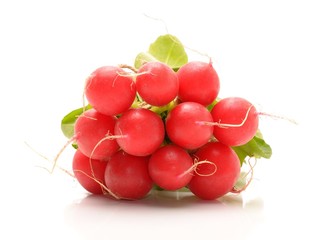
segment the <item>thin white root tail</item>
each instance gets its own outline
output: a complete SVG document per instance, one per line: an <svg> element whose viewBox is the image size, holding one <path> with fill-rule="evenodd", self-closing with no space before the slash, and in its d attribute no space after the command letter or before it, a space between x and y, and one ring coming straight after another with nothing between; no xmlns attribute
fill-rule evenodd
<svg viewBox="0 0 326 240"><path fill-rule="evenodd" d="M42 158L48 161L53 163L54 162L50 160L50 159L38 152L33 148L26 142L24 142L27 147L29 148L38 155ZM70 172L62 167L58 166L58 165L57 163L55 167L62 171L63 172L74 178L75 178L74 174ZM50 173L51 173L51 170L45 167L41 166L35 166L41 168L45 170Z"/></svg>
<svg viewBox="0 0 326 240"><path fill-rule="evenodd" d="M124 135L119 135L113 136L115 135L109 135L109 132L106 137L102 138L95 146L92 151L89 158L89 161L92 177L96 178L95 177L93 167L91 161L93 158L93 156L96 150L100 145L101 144L105 141L108 140L112 140L125 137Z"/></svg>
<svg viewBox="0 0 326 240"><path fill-rule="evenodd" d="M50 171L51 175L56 167L57 163L57 162L59 158L65 149L76 140L76 136L73 136L73 137L69 139L58 153L54 159L53 161L53 165Z"/></svg>
<svg viewBox="0 0 326 240"><path fill-rule="evenodd" d="M198 121L196 122L197 124L209 126L217 126L221 128L238 127L242 127L244 125L248 118L249 114L250 111L253 106L252 104L248 109L244 118L241 123L237 124L231 124L218 122L214 122Z"/></svg>
<svg viewBox="0 0 326 240"><path fill-rule="evenodd" d="M134 72L135 73L139 72L138 71L135 67L125 64L119 64L118 67L123 68L124 68L128 69Z"/></svg>
<svg viewBox="0 0 326 240"><path fill-rule="evenodd" d="M188 174L192 174L194 171L197 175L202 176L209 176L213 175L217 171L217 167L216 164L210 161L206 160L198 161L198 158L195 158L194 163L191 167L184 172L178 176L178 178L182 178L184 176ZM209 164L214 166L214 170L210 173L206 174L200 174L197 170L198 166L204 164Z"/></svg>
<svg viewBox="0 0 326 240"><path fill-rule="evenodd" d="M193 165L196 165L196 168L194 170L197 175L202 176L210 176L216 173L217 169L218 169L215 163L212 162L207 160L203 160L198 162L197 162ZM206 174L200 174L197 170L198 166L202 164L206 164L204 163L210 164L214 166L214 171L210 173Z"/></svg>
<svg viewBox="0 0 326 240"><path fill-rule="evenodd" d="M153 73L146 71L140 73L136 72L132 73L128 72L125 73L117 72L117 76L128 77L135 77L148 74L154 75Z"/></svg>
<svg viewBox="0 0 326 240"><path fill-rule="evenodd" d="M106 194L107 193L114 197L114 198L118 200L121 199L118 195L115 194L109 189L100 181L94 176L90 176L90 175L81 170L74 170L74 172L79 172L83 174L93 180L100 185L103 191L103 194Z"/></svg>
<svg viewBox="0 0 326 240"><path fill-rule="evenodd" d="M258 114L263 116L267 116L272 118L275 119L280 119L288 121L293 124L299 125L297 124L299 123L295 120L290 118L284 117L286 116L276 115L272 114L263 112L259 112Z"/></svg>
<svg viewBox="0 0 326 240"><path fill-rule="evenodd" d="M240 189L238 189L234 186L231 191L233 193L237 193L237 194L242 192L246 190L252 181L253 180L254 170L255 165L256 167L257 160L258 159L254 158L255 161L253 165L250 160L251 159L252 159L251 157L248 161L249 167L250 165L250 170L245 174L246 175L242 177L245 179L246 179L250 173L250 175L249 179L246 183L245 186Z"/></svg>

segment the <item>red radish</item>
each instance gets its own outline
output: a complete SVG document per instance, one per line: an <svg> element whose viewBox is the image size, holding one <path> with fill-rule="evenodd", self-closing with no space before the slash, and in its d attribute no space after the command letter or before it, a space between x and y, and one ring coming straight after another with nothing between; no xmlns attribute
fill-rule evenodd
<svg viewBox="0 0 326 240"><path fill-rule="evenodd" d="M110 115L115 115L120 114L130 108L135 98L136 94L136 89L132 77L127 74L124 70L118 67L110 66L105 66L97 69L90 75L86 81L85 90L85 96L89 102L95 109L103 114Z"/></svg>
<svg viewBox="0 0 326 240"><path fill-rule="evenodd" d="M213 134L213 126L202 124L199 122L212 122L213 119L209 111L202 105L198 103L192 102L185 102L178 105L171 110L168 115L166 119L166 131L168 136L172 142L184 148L189 149L195 149L200 147L207 143Z"/></svg>
<svg viewBox="0 0 326 240"><path fill-rule="evenodd" d="M151 105L158 106L162 106L167 104L176 98L178 93L179 87L178 77L174 71L170 67L163 63L159 62L148 62L141 67L138 71L136 82L136 87L137 91L142 99L146 102Z"/></svg>
<svg viewBox="0 0 326 240"><path fill-rule="evenodd" d="M162 147L152 154L149 161L149 173L154 182L160 187L166 190L176 190L186 186L192 178L193 168L193 160L186 150L178 146L174 145L167 145Z"/></svg>
<svg viewBox="0 0 326 240"><path fill-rule="evenodd" d="M239 97L229 97L221 100L214 106L211 112L213 119L215 123L214 130L214 135L218 141L223 143L229 146L239 146L244 144L251 140L254 136L258 130L259 118L256 108L247 100Z"/></svg>
<svg viewBox="0 0 326 240"><path fill-rule="evenodd" d="M212 62L207 63L198 61L192 61L184 65L179 69L177 73L179 81L179 93L178 95L182 102L196 102L206 106L210 104L217 98L220 88L220 83L219 78L215 70L212 65Z"/></svg>
<svg viewBox="0 0 326 240"><path fill-rule="evenodd" d="M115 135L123 137L117 139L119 146L126 152L132 155L139 156L146 156L151 154L157 150L163 142L165 133L164 128L164 124L162 120L159 115L147 109L141 108L136 109L130 109L122 114L118 120L115 126Z"/></svg>
<svg viewBox="0 0 326 240"><path fill-rule="evenodd" d="M149 157L143 157L135 156L128 154L124 151L120 150L112 156L108 163L106 167L105 174L105 184L108 189L117 196L121 199L126 199L133 200L140 199L146 196L150 191L153 185L153 182L149 175L148 170L148 163Z"/></svg>
<svg viewBox="0 0 326 240"><path fill-rule="evenodd" d="M114 127L116 122L116 118L112 116L105 115L100 113L94 109L89 109L79 116L75 123L74 129L75 133L75 139L77 143L79 150L88 157L96 159L107 159L114 153L118 151L119 147L115 139L112 135L114 135Z"/></svg>
<svg viewBox="0 0 326 240"><path fill-rule="evenodd" d="M198 197L202 199L208 200L212 200L221 197L231 191L235 184L240 174L240 161L237 155L232 148L221 143L217 142L210 142L196 151L194 157L200 162L205 160L213 164L200 164L196 170L195 174L188 185L189 189Z"/></svg>
<svg viewBox="0 0 326 240"><path fill-rule="evenodd" d="M104 183L104 173L106 168L107 162L102 160L92 159L84 155L78 148L74 155L72 168L75 176L81 186L89 192L95 194L103 194L104 192L102 187Z"/></svg>
<svg viewBox="0 0 326 240"><path fill-rule="evenodd" d="M52 173L59 157L68 146L78 147L73 160L73 172L80 184L91 193L108 195L112 198L134 200L143 198L157 187L163 190L173 191L177 190L182 191L186 188L199 198L207 200L217 199L228 193L239 193L245 190L252 179L254 167L247 158L271 158L272 148L264 141L258 128L260 115L287 119L283 117L260 112L247 100L239 97L221 98L219 94L220 90L220 80L211 60L203 61L189 61L181 42L172 35L159 36L149 47L148 51L137 55L133 66L122 64L115 66L102 66L94 70L85 81L84 92L85 107L73 110L61 120L61 129L68 140L53 160ZM242 164L249 164L250 172L239 178ZM69 171L57 166L66 173L72 175Z"/></svg>

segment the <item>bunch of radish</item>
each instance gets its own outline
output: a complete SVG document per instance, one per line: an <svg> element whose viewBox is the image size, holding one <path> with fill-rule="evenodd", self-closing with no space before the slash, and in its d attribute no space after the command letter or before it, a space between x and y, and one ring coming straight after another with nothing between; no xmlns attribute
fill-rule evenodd
<svg viewBox="0 0 326 240"><path fill-rule="evenodd" d="M174 44L179 41L172 35L163 35L152 45L145 58L137 57L138 61L135 67L125 65L103 66L93 71L86 80L84 92L88 105L72 112L65 117L62 122L63 131L68 136L76 149L72 164L74 175L82 187L89 192L95 194L106 194L114 198L132 200L141 199L150 194L152 190L169 191L188 190L201 199L211 200L219 198L230 192L240 191L235 186L240 176L241 168L248 157L260 157L269 158L272 150L261 137L259 129L259 114L253 104L241 97L232 97L222 98L218 96L220 88L220 80L211 60L207 61L185 61L177 67L170 64L172 51L176 51L175 47L165 49L169 38ZM161 59L156 55L153 46L170 53L169 59ZM149 54L154 57L148 58Z"/></svg>

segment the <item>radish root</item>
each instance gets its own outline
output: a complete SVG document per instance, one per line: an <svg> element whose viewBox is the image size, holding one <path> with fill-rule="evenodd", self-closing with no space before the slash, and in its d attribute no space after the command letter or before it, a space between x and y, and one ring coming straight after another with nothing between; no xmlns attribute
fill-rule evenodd
<svg viewBox="0 0 326 240"><path fill-rule="evenodd" d="M288 121L293 124L296 124L297 126L298 122L296 120L285 117L280 115L276 115L268 113L262 112L258 112L259 115L266 116L270 117L274 119L280 119Z"/></svg>
<svg viewBox="0 0 326 240"><path fill-rule="evenodd" d="M217 169L218 169L215 163L211 162L212 161L205 160L199 161L195 159L195 165L194 163L195 167L194 171L197 175L202 176L210 176L216 173ZM197 170L199 165L204 164L206 164L204 163L210 164L214 166L214 171L212 173L206 174L200 174Z"/></svg>
<svg viewBox="0 0 326 240"><path fill-rule="evenodd" d="M135 73L139 72L137 71L139 70L134 67L126 64L119 64L118 67L123 68L129 69L130 70L134 72Z"/></svg>
<svg viewBox="0 0 326 240"><path fill-rule="evenodd" d="M197 124L209 126L217 126L221 128L238 127L242 127L245 123L247 121L248 117L250 111L253 106L252 104L248 109L244 118L241 123L237 124L232 124L217 122L210 122L200 121L196 121Z"/></svg>
<svg viewBox="0 0 326 240"><path fill-rule="evenodd" d="M91 161L93 158L93 154L94 156L95 151L100 145L101 144L105 141L108 140L112 140L125 137L125 135L109 135L109 132L108 132L105 137L100 140L95 146L92 151L89 158L89 162L91 171L93 177L95 178L95 176L93 168Z"/></svg>
<svg viewBox="0 0 326 240"><path fill-rule="evenodd" d="M115 194L109 189L100 181L94 176L91 176L84 172L85 171L79 170L74 170L74 172L79 172L83 174L93 180L100 185L103 191L103 194L107 194L106 193L112 196L116 199L118 200L121 199L118 195Z"/></svg>
<svg viewBox="0 0 326 240"><path fill-rule="evenodd" d="M195 172L197 175L202 176L210 176L216 173L217 169L217 168L216 164L210 161L206 160L198 161L198 158L195 158L194 163L190 168L178 176L178 178L182 178L184 176L188 174L192 174L192 172ZM206 174L200 174L197 170L199 165L203 165L201 164L210 164L214 166L214 171L210 173Z"/></svg>
<svg viewBox="0 0 326 240"><path fill-rule="evenodd" d="M38 152L33 148L26 142L24 142L27 147L29 148L35 153L42 158L50 162L54 162L50 160L50 159ZM57 168L63 172L74 178L75 178L74 174L70 172L62 167L60 167L57 163L56 168ZM35 166L43 169L44 169L50 173L51 173L51 170L45 167L41 166Z"/></svg>
<svg viewBox="0 0 326 240"><path fill-rule="evenodd" d="M145 72L137 73L139 72L131 73L125 73L117 72L118 77L119 76L128 77L136 78L135 77L143 75L150 74L154 76L154 74L148 71L143 71Z"/></svg>
<svg viewBox="0 0 326 240"><path fill-rule="evenodd" d="M62 148L55 157L53 161L53 165L50 171L51 175L56 167L57 163L57 162L59 158L65 149L77 139L77 136L76 135L74 136L68 140Z"/></svg>
<svg viewBox="0 0 326 240"><path fill-rule="evenodd" d="M238 194L244 191L245 191L252 181L253 180L254 168L256 166L257 160L258 159L254 158L254 164L252 164L250 160L252 159L251 157L248 161L249 167L250 165L250 169L245 175L244 177L243 175L243 179L245 179L250 175L249 179L246 183L245 186L240 189L238 189L234 186L231 191L232 193L236 193Z"/></svg>

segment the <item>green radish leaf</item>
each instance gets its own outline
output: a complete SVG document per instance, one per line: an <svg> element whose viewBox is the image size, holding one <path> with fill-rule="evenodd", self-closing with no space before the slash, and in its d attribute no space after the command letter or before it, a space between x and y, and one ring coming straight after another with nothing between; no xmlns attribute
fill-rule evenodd
<svg viewBox="0 0 326 240"><path fill-rule="evenodd" d="M61 122L61 129L63 133L66 137L70 139L71 138L74 136L74 125L76 120L84 111L93 108L89 105L88 105L85 107L79 108L72 111L65 116L64 117Z"/></svg>
<svg viewBox="0 0 326 240"><path fill-rule="evenodd" d="M237 154L240 161L241 167L242 165L245 161L246 157L249 156L245 151L241 149L241 146L237 146L239 147L232 147L233 149L236 153Z"/></svg>
<svg viewBox="0 0 326 240"><path fill-rule="evenodd" d="M259 136L255 135L257 136L254 136L252 140L251 140L247 143L241 146L233 147L234 150L237 154L240 160L241 164L242 165L245 161L246 157L264 158L269 159L272 155L272 150L270 146Z"/></svg>
<svg viewBox="0 0 326 240"><path fill-rule="evenodd" d="M188 57L182 44L179 39L172 35L168 34L157 37L155 42L150 45L148 51L139 53L136 57L134 65L136 68L140 68L144 63L153 61L157 61L162 62L166 64L175 70L179 69L183 65L188 62Z"/></svg>

